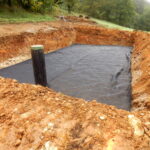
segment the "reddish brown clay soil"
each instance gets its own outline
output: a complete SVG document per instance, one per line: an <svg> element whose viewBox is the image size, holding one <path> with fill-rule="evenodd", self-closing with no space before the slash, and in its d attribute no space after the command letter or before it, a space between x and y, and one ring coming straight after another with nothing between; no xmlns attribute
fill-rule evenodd
<svg viewBox="0 0 150 150"><path fill-rule="evenodd" d="M133 110L136 109L142 109L147 108L145 109L150 110L150 34L145 33L141 32L137 32L133 35L135 35L134 50L133 49L132 60L132 85L133 105Z"/></svg>
<svg viewBox="0 0 150 150"><path fill-rule="evenodd" d="M34 44L38 44L40 43L44 45L45 47L45 51L49 51L49 52L57 49L65 47L72 44L75 40L76 35L74 30L71 28L70 28L63 26L60 28L59 29L56 25L56 28L52 28L50 25L50 23L37 23L37 27L36 24L27 23L25 24L18 24L0 25L0 33L1 31L0 38L0 62L4 62L2 61L9 59L7 58L12 58L21 55L26 55L30 54L30 46Z"/></svg>
<svg viewBox="0 0 150 150"><path fill-rule="evenodd" d="M53 91L44 87L26 84L20 84L13 80L0 78L0 126L0 149L7 150L29 150L33 149L34 150L38 149L43 150L90 150L90 149L95 150L149 150L150 146L150 112L146 111L141 111L134 113L130 113L126 111L116 109L116 107L99 104L95 101L87 102L81 99L73 98Z"/></svg>
<svg viewBox="0 0 150 150"><path fill-rule="evenodd" d="M119 110L112 106L97 103L96 101L87 102L81 99L71 97L55 92L50 89L38 86L27 84L20 84L14 80L8 79L0 78L0 144L0 150L61 150L150 150L150 72L150 34L136 31L132 32L122 31L111 29L107 29L92 25L91 23L80 22L68 22L58 21L60 22L40 23L36 25L28 24L24 24L22 30L21 25L5 25L0 25L1 36L0 37L0 56L1 62L9 58L21 55L29 55L30 53L29 47L33 44L43 44L45 47L45 51L47 52L70 45L74 43L85 44L112 45L116 45L133 46L132 63L132 96L133 94L132 109L136 111L130 112ZM9 26L9 30L16 28L17 32L9 33L7 26ZM27 32L29 27L33 26L34 32Z"/></svg>

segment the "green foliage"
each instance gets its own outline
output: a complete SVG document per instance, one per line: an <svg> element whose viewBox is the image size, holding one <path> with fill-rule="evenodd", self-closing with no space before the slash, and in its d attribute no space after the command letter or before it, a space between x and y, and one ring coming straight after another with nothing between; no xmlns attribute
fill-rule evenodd
<svg viewBox="0 0 150 150"><path fill-rule="evenodd" d="M52 11L54 6L55 5L54 0L30 0L30 10L32 10L34 12L42 12L43 13L48 11ZM24 2L27 2L29 0L24 0Z"/></svg>
<svg viewBox="0 0 150 150"><path fill-rule="evenodd" d="M65 7L67 7L68 12L71 13L73 10L76 3L76 0L63 0L62 2L64 3Z"/></svg>
<svg viewBox="0 0 150 150"><path fill-rule="evenodd" d="M1 6L5 6L8 5L10 7L18 6L24 8L25 10L29 10L35 12L43 12L52 11L54 6L58 5L61 0L0 0L0 4ZM8 1L10 1L11 5L10 5Z"/></svg>
<svg viewBox="0 0 150 150"><path fill-rule="evenodd" d="M135 28L138 29L148 31L150 31L150 8L146 8L148 9L145 9L143 14L141 16L140 14L135 25Z"/></svg>
<svg viewBox="0 0 150 150"><path fill-rule="evenodd" d="M133 4L131 0L109 0L107 5L105 5L106 11L102 6L101 10L104 12L102 16L103 19L106 19L112 22L116 23L120 25L129 26L127 27L132 27L132 25L131 25L134 19L135 13L135 9ZM112 9L109 9L110 8Z"/></svg>
<svg viewBox="0 0 150 150"><path fill-rule="evenodd" d="M144 8L145 2L144 0L134 0L136 8L136 12L139 13L143 13L144 12Z"/></svg>
<svg viewBox="0 0 150 150"><path fill-rule="evenodd" d="M32 0L31 3L31 10L35 12L41 12L41 11L43 7L43 2L36 0Z"/></svg>
<svg viewBox="0 0 150 150"><path fill-rule="evenodd" d="M150 3L146 2L146 0L81 0L77 0L76 8L75 10L80 13L89 15L90 16L95 18L112 22L119 25L124 26L131 28L139 29L144 30L149 30L150 32L150 19L149 21L150 15L150 11L147 10L150 9Z"/></svg>
<svg viewBox="0 0 150 150"><path fill-rule="evenodd" d="M89 15L93 17L94 17L105 20L116 23L120 25L129 26L127 27L132 27L132 25L131 25L134 19L135 13L135 6L132 0L93 0L85 0L82 4L83 7L84 5L83 12L85 12Z"/></svg>
<svg viewBox="0 0 150 150"><path fill-rule="evenodd" d="M0 8L0 23L11 23L26 22L35 22L50 21L55 20L53 16L48 14L45 14L43 15L39 13L33 13L32 11L32 13L21 8L9 9L5 7L6 8Z"/></svg>

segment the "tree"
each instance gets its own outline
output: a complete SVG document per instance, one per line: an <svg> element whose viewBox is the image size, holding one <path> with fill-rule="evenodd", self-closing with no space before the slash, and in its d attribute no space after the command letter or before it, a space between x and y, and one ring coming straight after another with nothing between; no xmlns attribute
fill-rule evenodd
<svg viewBox="0 0 150 150"><path fill-rule="evenodd" d="M0 5L6 5L7 4L10 8L12 5L12 0L0 0Z"/></svg>
<svg viewBox="0 0 150 150"><path fill-rule="evenodd" d="M71 13L72 12L75 5L75 0L65 0L63 1L66 6L69 13Z"/></svg>
<svg viewBox="0 0 150 150"><path fill-rule="evenodd" d="M148 9L145 9L144 13L139 17L136 24L135 23L135 28L138 29L148 31L150 31L150 8L146 8Z"/></svg>
<svg viewBox="0 0 150 150"><path fill-rule="evenodd" d="M144 0L135 0L136 8L137 13L139 13L139 14L144 12L144 8L145 2Z"/></svg>
<svg viewBox="0 0 150 150"><path fill-rule="evenodd" d="M118 24L121 25L131 27L133 26L133 22L135 15L135 6L132 0L111 0L107 1L103 0L103 2L101 6L100 5L101 18Z"/></svg>
<svg viewBox="0 0 150 150"><path fill-rule="evenodd" d="M11 7L12 5L12 1L10 0L8 0L8 6Z"/></svg>
<svg viewBox="0 0 150 150"><path fill-rule="evenodd" d="M90 16L93 17L100 18L100 14L99 7L101 3L101 1L99 0L93 0L95 1L91 0L85 0L80 2L80 7L78 8L82 11L81 12L85 13Z"/></svg>
<svg viewBox="0 0 150 150"><path fill-rule="evenodd" d="M105 20L116 23L120 25L122 25L126 26L131 27L133 26L133 22L135 15L135 5L133 0L93 0L84 0L86 1L82 3L84 7L84 9L83 10L89 15L96 18Z"/></svg>

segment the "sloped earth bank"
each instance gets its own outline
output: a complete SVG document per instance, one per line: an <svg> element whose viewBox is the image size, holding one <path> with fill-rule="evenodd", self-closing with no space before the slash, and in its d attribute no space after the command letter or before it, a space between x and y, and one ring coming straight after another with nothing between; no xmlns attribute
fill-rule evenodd
<svg viewBox="0 0 150 150"><path fill-rule="evenodd" d="M97 150L149 150L150 137L150 126L149 122L150 118L150 112L144 111L130 113L126 111L116 109L115 107L101 104L95 101L87 102L83 100L63 95L55 92L50 89L39 86L24 84L20 84L13 80L0 78L0 100L0 149L5 150L29 150L33 149L34 150L38 149L43 150L73 150L81 149L88 150L90 149Z"/></svg>
<svg viewBox="0 0 150 150"><path fill-rule="evenodd" d="M21 55L29 55L29 47L33 44L44 44L46 52L58 49L74 43L83 44L110 45L134 46L132 57L132 66L131 70L132 74L132 98L133 96L132 108L135 111L129 112L117 109L115 107L97 103L96 101L87 102L81 99L71 97L55 92L50 89L39 86L24 84L20 84L15 80L0 78L0 137L0 149L7 150L17 150L28 149L32 150L36 149L47 150L61 150L82 149L87 150L91 149L96 150L150 150L150 144L150 92L150 36L148 33L140 32L131 32L108 29L102 28L88 24L82 23L74 23L56 22L52 23L46 23L45 28L38 29L36 32L24 33L22 31L16 34L8 35L0 37L0 55L1 61L7 60L9 58ZM53 27L53 30L45 30L49 27ZM16 27L19 25L15 25L12 27Z"/></svg>

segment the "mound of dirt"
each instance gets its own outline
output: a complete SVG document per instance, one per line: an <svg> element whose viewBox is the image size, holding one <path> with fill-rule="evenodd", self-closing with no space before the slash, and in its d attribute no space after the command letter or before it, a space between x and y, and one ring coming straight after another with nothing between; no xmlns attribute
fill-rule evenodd
<svg viewBox="0 0 150 150"><path fill-rule="evenodd" d="M149 133L150 126L149 122L150 116L150 112L143 111L136 113L130 113L126 111L116 109L115 107L100 104L95 101L87 102L82 99L79 99L67 96L60 93L55 92L50 89L40 86L25 84L20 84L15 80L0 78L0 126L0 149L6 150L7 149L15 150L30 149L34 149L47 150L51 149L68 150L74 149L113 150L130 150L134 149L139 150L148 150L150 146L150 137L149 139L150 131Z"/></svg>
<svg viewBox="0 0 150 150"><path fill-rule="evenodd" d="M87 18L89 17L82 18L84 17L70 16L65 16L64 19L65 21L75 23L80 22L78 23L83 23L94 24L92 25L98 24L96 22L89 19Z"/></svg>

